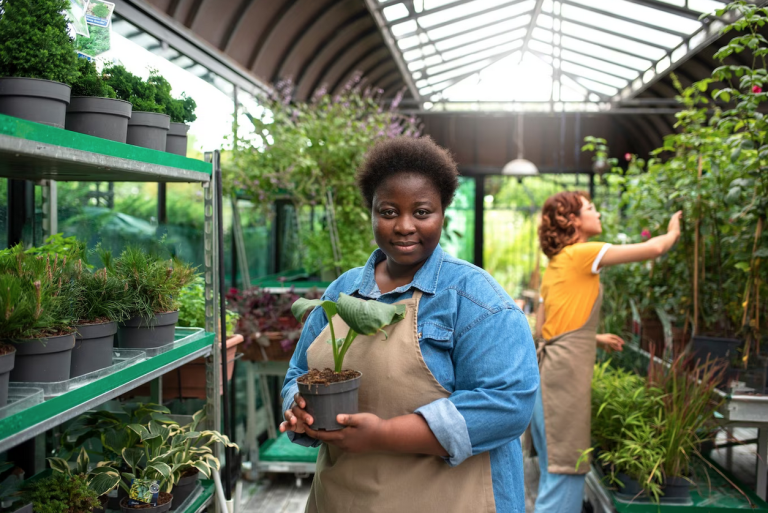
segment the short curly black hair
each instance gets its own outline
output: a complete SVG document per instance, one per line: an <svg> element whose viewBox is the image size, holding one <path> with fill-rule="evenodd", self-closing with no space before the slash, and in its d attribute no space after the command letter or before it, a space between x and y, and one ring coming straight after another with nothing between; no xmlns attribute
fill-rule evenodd
<svg viewBox="0 0 768 513"><path fill-rule="evenodd" d="M442 209L447 208L452 201L459 184L458 179L459 174L457 165L448 151L437 145L428 135L417 138L401 137L381 140L370 149L356 175L356 181L367 207L371 209L375 192L385 179L399 172L408 172L422 175L431 181L440 193Z"/></svg>

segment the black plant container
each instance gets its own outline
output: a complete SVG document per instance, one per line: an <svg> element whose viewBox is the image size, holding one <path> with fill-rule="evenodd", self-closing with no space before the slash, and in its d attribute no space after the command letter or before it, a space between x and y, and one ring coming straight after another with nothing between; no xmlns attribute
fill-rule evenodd
<svg viewBox="0 0 768 513"><path fill-rule="evenodd" d="M330 431L343 429L345 427L337 422L336 418L338 414L353 414L358 413L358 392L362 375L355 378L342 382L325 385L306 385L298 382L299 391L302 397L306 402L306 409L313 419L312 429Z"/></svg>
<svg viewBox="0 0 768 513"><path fill-rule="evenodd" d="M0 356L0 408L4 407L7 403L8 395L8 388L10 373L14 366L16 352L14 347L14 350Z"/></svg>
<svg viewBox="0 0 768 513"><path fill-rule="evenodd" d="M170 127L170 116L165 114L139 111L133 111L128 122L126 143L130 144L161 151L165 151L167 135Z"/></svg>
<svg viewBox="0 0 768 513"><path fill-rule="evenodd" d="M82 325L76 326L76 342L72 354L70 377L76 377L110 366L112 362L114 339L117 329L117 322L110 322L106 323Z"/></svg>
<svg viewBox="0 0 768 513"><path fill-rule="evenodd" d="M10 382L56 382L68 380L70 376L70 371L72 351L75 345L75 338L74 333L60 336L20 341L10 341L16 348L16 358L14 367L10 374Z"/></svg>
<svg viewBox="0 0 768 513"><path fill-rule="evenodd" d="M174 342L175 336L175 326L178 320L179 311L156 314L153 318L147 319L140 316L129 319L120 324L118 331L118 344L120 348L143 349L160 347Z"/></svg>
<svg viewBox="0 0 768 513"><path fill-rule="evenodd" d="M187 133L190 127L183 123L172 123L170 125L170 129L167 135L165 152L171 153L186 157L187 151L187 142L188 138Z"/></svg>
<svg viewBox="0 0 768 513"><path fill-rule="evenodd" d="M122 513L163 513L167 511L172 507L173 501L173 496L170 501L164 504L152 507L143 506L139 508L132 508L127 505L128 498L127 497L120 500L120 506Z"/></svg>
<svg viewBox="0 0 768 513"><path fill-rule="evenodd" d="M197 485L199 475L199 471L195 468L195 472L185 477L181 477L178 483L174 485L171 492L174 498L173 505L170 509L172 511L183 504L186 499L191 495Z"/></svg>
<svg viewBox="0 0 768 513"><path fill-rule="evenodd" d="M17 77L2 77L0 81L0 113L64 129L65 123L67 106L70 101L71 89L68 85L58 82L40 79Z"/></svg>

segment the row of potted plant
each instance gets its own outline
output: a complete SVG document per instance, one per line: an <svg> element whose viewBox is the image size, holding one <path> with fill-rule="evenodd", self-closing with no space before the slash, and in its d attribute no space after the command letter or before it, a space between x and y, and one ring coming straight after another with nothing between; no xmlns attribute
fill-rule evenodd
<svg viewBox="0 0 768 513"><path fill-rule="evenodd" d="M179 507L193 491L200 476L210 478L212 473L219 470L220 463L213 453L214 445L237 448L225 435L213 430L199 429L205 417L203 409L194 414L190 423L182 426L169 417L170 410L157 404L140 404L126 408L121 414L99 411L81 416L63 433L57 457L47 458L53 473L49 476L22 483L10 477L0 486L3 490L3 500L23 505L31 502L34 510L54 513L85 513L107 509L109 502L109 493L117 488L116 505L112 504L109 509L119 508L124 512L139 510L149 513L161 513ZM91 441L99 442L102 452L83 448ZM0 474L13 466L7 464L0 468ZM91 463L92 456L99 460L95 465ZM76 461L69 461L76 456Z"/></svg>
<svg viewBox="0 0 768 513"><path fill-rule="evenodd" d="M46 245L24 251L20 245L0 252L0 333L0 405L6 404L8 380L26 382L53 382L64 381L111 365L115 335L119 347L139 349L158 347L173 342L178 314L178 294L195 278L194 268L175 259L165 259L129 246L117 259L102 251L103 268L95 271L86 263L84 246L75 239L56 236L49 239Z"/></svg>
<svg viewBox="0 0 768 513"><path fill-rule="evenodd" d="M653 361L649 364L647 377L641 376L634 371L616 367L611 360L596 364L592 384L592 415L591 432L593 447L583 454L579 464L586 464L591 453L609 483L618 487L618 492L628 500L643 499L659 502L685 502L689 499L693 459L699 457L702 444L713 440L716 429L715 411L722 405L722 398L714 393L724 369L724 363L708 360L693 368L692 363L680 356L667 365Z"/></svg>
<svg viewBox="0 0 768 513"><path fill-rule="evenodd" d="M0 21L0 113L112 140L186 156L188 123L195 120L196 101L182 94L180 99L172 98L170 84L154 70L145 81L118 65L108 66L101 72L97 71L96 63L86 58L79 58L73 42L68 35L65 13L69 5L68 0L14 1L4 6Z"/></svg>

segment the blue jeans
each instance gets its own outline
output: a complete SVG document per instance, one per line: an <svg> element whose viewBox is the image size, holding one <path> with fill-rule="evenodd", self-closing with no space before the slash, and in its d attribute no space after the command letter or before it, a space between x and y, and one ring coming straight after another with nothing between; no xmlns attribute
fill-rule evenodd
<svg viewBox="0 0 768 513"><path fill-rule="evenodd" d="M535 513L581 513L582 505L584 491L585 475L552 474L547 471L548 464L543 406L540 387L536 397L531 425L531 432L535 448L538 455L540 474L537 499L535 505Z"/></svg>

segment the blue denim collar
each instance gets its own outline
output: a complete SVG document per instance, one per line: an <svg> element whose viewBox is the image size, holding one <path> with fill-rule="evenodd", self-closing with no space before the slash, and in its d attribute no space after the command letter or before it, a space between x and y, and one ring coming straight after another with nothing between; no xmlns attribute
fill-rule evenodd
<svg viewBox="0 0 768 513"><path fill-rule="evenodd" d="M432 294L436 292L439 275L444 259L444 253L439 243L434 251L415 275L411 283L397 288L386 294L400 294L415 287L425 293ZM377 300L382 295L375 280L375 265L387 258L380 249L376 249L371 255L355 282L353 292L358 292L361 296Z"/></svg>

